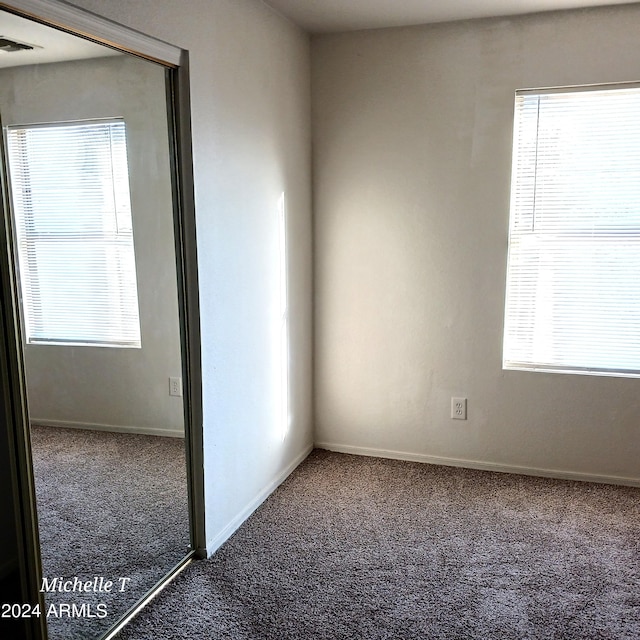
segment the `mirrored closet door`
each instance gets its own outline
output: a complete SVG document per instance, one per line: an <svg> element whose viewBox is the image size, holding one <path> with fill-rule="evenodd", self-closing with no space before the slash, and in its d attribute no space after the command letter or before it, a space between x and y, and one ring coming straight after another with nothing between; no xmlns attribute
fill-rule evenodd
<svg viewBox="0 0 640 640"><path fill-rule="evenodd" d="M189 431L186 427L193 408L185 405L187 359L180 221L177 188L171 73L166 66L62 31L12 12L0 11L0 103L5 161L6 216L10 219L18 297L42 571L41 582L49 638L63 640L100 638L155 585L193 553Z"/></svg>

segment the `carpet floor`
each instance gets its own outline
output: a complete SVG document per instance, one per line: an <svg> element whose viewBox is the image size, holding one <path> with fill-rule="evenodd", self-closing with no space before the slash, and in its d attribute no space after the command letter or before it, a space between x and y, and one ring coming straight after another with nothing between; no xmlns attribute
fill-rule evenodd
<svg viewBox="0 0 640 640"><path fill-rule="evenodd" d="M44 577L50 580L57 578L91 580L98 576L126 586L124 591L115 590L111 593L46 593L45 600L47 607L56 606L47 618L49 637L55 640L81 640L97 638L188 552L189 538L184 441L175 438L34 426L31 435L41 551ZM60 604L91 605L78 617L72 617L60 610ZM105 604L107 616L100 618L99 603ZM119 578L130 578L121 584Z"/></svg>
<svg viewBox="0 0 640 640"><path fill-rule="evenodd" d="M118 635L119 640L229 639L238 640L387 639L434 639L637 640L640 636L640 489L529 477L338 454L316 449L210 560L194 562Z"/></svg>

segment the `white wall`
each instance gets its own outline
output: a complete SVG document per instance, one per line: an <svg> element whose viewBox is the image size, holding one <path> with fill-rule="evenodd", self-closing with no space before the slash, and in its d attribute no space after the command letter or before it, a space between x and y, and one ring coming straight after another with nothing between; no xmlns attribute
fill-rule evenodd
<svg viewBox="0 0 640 640"><path fill-rule="evenodd" d="M519 88L639 80L640 42L637 29L640 5L606 9L321 36L312 38L316 329L315 374L317 444L340 450L425 460L538 471L639 482L640 393L638 380L507 371L501 368L514 91ZM469 398L467 422L450 420L450 396Z"/></svg>
<svg viewBox="0 0 640 640"><path fill-rule="evenodd" d="M26 345L25 356L30 417L35 423L104 428L179 436L184 435L182 398L169 396L169 376L181 376L181 362L169 155L164 68L126 55L83 61L11 68L0 71L0 111L5 125L115 117L123 117L126 123L142 349L39 345Z"/></svg>
<svg viewBox="0 0 640 640"><path fill-rule="evenodd" d="M312 446L311 398L311 236L309 42L306 35L256 0L193 0L188 3L172 0L76 0L74 4L190 51L193 146L195 178L203 368L206 526L209 552L213 551L305 454ZM279 308L278 201L282 191L286 194L287 212L290 318L290 428L285 435L279 411Z"/></svg>

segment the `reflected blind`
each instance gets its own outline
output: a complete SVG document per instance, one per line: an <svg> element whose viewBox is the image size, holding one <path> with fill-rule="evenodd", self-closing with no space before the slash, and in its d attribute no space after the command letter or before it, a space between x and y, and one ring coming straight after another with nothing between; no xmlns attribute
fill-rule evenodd
<svg viewBox="0 0 640 640"><path fill-rule="evenodd" d="M542 92L520 92L516 93L510 229L504 341L504 367L508 369L535 369L634 376L640 374L640 88L622 84L618 87L571 89Z"/></svg>
<svg viewBox="0 0 640 640"><path fill-rule="evenodd" d="M12 198L18 249L19 269L27 343L67 343L105 346L140 347L140 332L127 157L125 125L122 120L11 127L6 129Z"/></svg>

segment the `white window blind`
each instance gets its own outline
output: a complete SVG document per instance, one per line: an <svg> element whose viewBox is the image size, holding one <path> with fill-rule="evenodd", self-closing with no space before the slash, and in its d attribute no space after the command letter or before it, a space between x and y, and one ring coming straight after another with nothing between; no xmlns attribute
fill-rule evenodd
<svg viewBox="0 0 640 640"><path fill-rule="evenodd" d="M640 376L640 87L621 85L617 87L570 89L541 92L520 92L516 93L510 230L504 342L504 367L508 369L535 369L611 375Z"/></svg>
<svg viewBox="0 0 640 640"><path fill-rule="evenodd" d="M11 188L18 248L18 255L26 338L29 343L67 343L103 346L141 347L125 128L123 120L8 127L7 136Z"/></svg>

